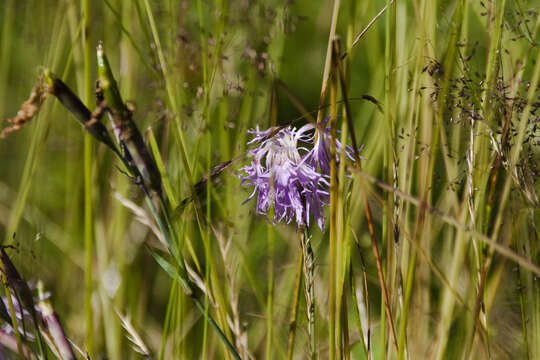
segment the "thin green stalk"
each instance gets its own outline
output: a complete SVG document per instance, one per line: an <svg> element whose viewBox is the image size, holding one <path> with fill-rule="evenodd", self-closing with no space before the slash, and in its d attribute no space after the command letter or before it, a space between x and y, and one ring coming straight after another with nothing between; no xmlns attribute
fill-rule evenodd
<svg viewBox="0 0 540 360"><path fill-rule="evenodd" d="M85 187L84 196L84 217L85 261L85 296L86 324L87 338L86 343L89 354L94 354L93 319L92 299L93 285L92 267L93 257L93 229L92 202L92 144L90 135L84 134L84 183Z"/></svg>
<svg viewBox="0 0 540 360"><path fill-rule="evenodd" d="M350 269L349 270L350 288L353 305L353 310L355 315L356 321L356 326L358 330L360 339L360 343L362 347L363 353L368 360L371 357L366 342L364 338L364 332L359 307L359 301L357 295L356 288L357 290L355 276L352 268L352 264L349 264ZM364 297L367 298L367 294L364 294Z"/></svg>
<svg viewBox="0 0 540 360"><path fill-rule="evenodd" d="M344 296L345 284L350 256L350 232L346 230L349 226L350 218L348 208L346 202L346 170L347 157L344 146L339 153L334 156L339 156L340 162L337 171L337 199L336 204L337 208L336 215L337 240L336 249L336 302L337 358L349 357L349 347L345 345L345 339L348 343L348 328L345 314L347 313L346 304L346 299ZM335 77L339 76L341 84L344 101L343 109L345 120L342 122L340 143L345 144L349 136L348 131L348 127L350 111L349 102L347 96L348 79L344 79L343 70L340 57L341 52L339 40L335 40L333 44L333 53L335 64ZM350 57L346 60L350 61Z"/></svg>
<svg viewBox="0 0 540 360"><path fill-rule="evenodd" d="M163 328L161 336L161 342L160 349L158 357L159 360L163 360L165 353L165 349L169 333L174 301L175 297L172 295L176 293L177 287L179 283L173 280L169 292L169 299L167 305L165 317L163 324Z"/></svg>
<svg viewBox="0 0 540 360"><path fill-rule="evenodd" d="M397 173L397 157L395 152L396 144L396 112L397 114L396 79L396 5L392 0L387 0L387 9L385 25L385 93L385 101L384 122L387 129L384 150L383 175L387 180L388 183L392 183L396 188L399 187ZM396 273L397 266L396 261L396 252L398 244L397 229L398 224L397 209L393 195L394 194L386 193L385 210L383 213L382 247L386 247L386 255L385 260L386 264L386 282L388 285L390 307L395 302L394 293L394 289L396 281L399 277ZM388 351L387 357L391 356L390 349L390 342L386 342L386 347ZM384 334L381 340L386 341ZM393 319L388 319L388 321L393 321ZM395 340L395 332L393 335Z"/></svg>
<svg viewBox="0 0 540 360"><path fill-rule="evenodd" d="M167 201L173 209L177 209L178 203L175 196L170 183L169 178L166 172L165 168L159 149L153 130L149 128L146 133L151 152L161 176L164 191L167 197Z"/></svg>
<svg viewBox="0 0 540 360"><path fill-rule="evenodd" d="M337 227L338 195L336 152L337 122L337 82L336 65L332 60L332 72L330 86L330 101L331 105L330 114L331 136L330 155L330 203L329 226L329 254L330 258L329 275L329 336L329 359L332 360L341 353L336 352L336 342L337 338L340 334L336 326L336 313L340 310L336 308L336 293L337 286L336 282L337 278L336 274L336 270L338 231Z"/></svg>
<svg viewBox="0 0 540 360"><path fill-rule="evenodd" d="M268 270L267 283L268 291L267 295L266 314L267 327L266 336L266 359L271 359L274 351L272 337L273 339L274 317L273 301L274 285L274 258L275 236L273 224L268 224L267 229L268 253Z"/></svg>
<svg viewBox="0 0 540 360"><path fill-rule="evenodd" d="M323 76L320 95L319 105L319 109L317 113L317 123L320 123L323 119L323 109L322 105L327 93L328 85L329 80L332 69L332 64L333 42L336 36L336 32L337 24L341 2L341 0L334 0L333 5L332 17L329 35L324 67Z"/></svg>
<svg viewBox="0 0 540 360"><path fill-rule="evenodd" d="M527 315L525 301L526 301L524 296L523 289L524 287L521 279L522 275L519 266L516 269L516 277L517 285L516 289L518 293L520 308L522 329L523 341L523 348L526 355L526 359L530 359L529 343L527 327ZM519 245L518 241L518 237L513 233L514 244L514 248L517 249Z"/></svg>
<svg viewBox="0 0 540 360"><path fill-rule="evenodd" d="M148 72L155 76L157 76L155 69L151 66L147 59L143 54L140 48L138 47L136 42L128 29L124 26L124 22L131 20L123 15L119 14L117 10L115 10L108 0L103 0L108 9L109 9L117 21L122 33L129 42L137 54L141 62L145 67ZM128 8L127 6L123 9Z"/></svg>
<svg viewBox="0 0 540 360"><path fill-rule="evenodd" d="M418 140L418 144L429 144L429 156L419 157L416 186L415 190L421 197L424 202L431 203L432 199L431 191L433 182L435 161L438 157L440 120L432 105L432 101L426 96L422 96L421 101ZM435 49L429 45L437 42L436 17L439 1L425 0L421 2L421 14L418 20L420 31L421 44L419 48L418 56L424 59L427 57L436 58ZM414 237L423 248L431 249L430 241L432 236L433 225L424 209L420 208L415 217L414 226ZM420 317L431 312L432 305L428 286L421 286L413 293L415 305L413 317ZM430 345L425 342L431 332L426 321L421 321L416 328L414 339L410 348L423 349ZM430 282L431 274L427 265L423 263L417 263L415 271L415 282L423 284ZM420 81L431 81L425 75ZM418 151L418 145L416 145L416 151ZM427 256L431 256L430 250ZM445 109L444 105L439 108Z"/></svg>
<svg viewBox="0 0 540 360"><path fill-rule="evenodd" d="M342 340L341 344L338 344L341 349L342 347L343 359L349 360L351 355L350 352L350 344L348 320L347 305L347 298L343 297L341 304L341 310L340 314L342 330Z"/></svg>
<svg viewBox="0 0 540 360"><path fill-rule="evenodd" d="M200 31L201 61L202 61L203 88L203 114L206 127L210 129L210 117L209 98L211 89L208 79L208 51L206 35L207 31L205 28L203 9L201 0L197 0L197 8ZM201 234L203 241L205 252L205 257L208 263L205 269L205 280L207 284L211 284L210 277L212 261L210 261L211 255L209 242L210 234L210 230L208 225ZM206 181L206 223L211 224L211 187L212 181ZM212 133L208 130L206 133L207 140L206 165L206 173L209 174L211 169L211 142ZM203 330L202 358L206 358L207 340L207 323L205 323ZM199 142L197 142L196 148L193 154L195 160L198 155ZM205 311L208 311L208 296L205 299Z"/></svg>
<svg viewBox="0 0 540 360"><path fill-rule="evenodd" d="M203 332L202 349L201 358L206 358L207 347L208 339L208 322L204 322L203 327ZM203 240L204 244L205 252L205 257L207 257L210 253L208 244L209 233L208 231L201 236L207 240ZM205 268L205 284L211 284L210 279L210 264L207 264ZM204 317L208 316L209 306L209 297L205 295L204 300ZM207 194L207 198L210 198L210 194Z"/></svg>
<svg viewBox="0 0 540 360"><path fill-rule="evenodd" d="M88 353L90 357L94 357L94 343L93 320L92 298L93 288L93 254L94 248L93 219L93 201L92 197L93 181L92 167L93 163L93 158L92 153L93 149L91 136L86 132L84 135L84 231L85 256L85 301L86 323L86 344ZM91 61L90 42L88 38L90 30L90 0L82 0L81 6L83 21L82 41L83 51L84 77L84 96L86 104L91 104L93 95L91 77Z"/></svg>
<svg viewBox="0 0 540 360"><path fill-rule="evenodd" d="M182 161L188 181L193 182L192 170L188 158L186 145L179 115L179 108L174 95L174 88L168 73L168 67L162 50L160 38L158 34L154 17L148 0L142 0L144 4L146 13L148 18L153 39L156 44L156 49L160 66L165 82L168 98L174 117L174 121L175 127L173 127L173 133L180 149L180 153Z"/></svg>
<svg viewBox="0 0 540 360"><path fill-rule="evenodd" d="M395 66L395 42L396 14L395 4L391 0L387 0L387 13L385 25L385 109L384 113L385 123L389 131L386 139L385 156L385 163L383 171L389 183L393 183L395 187L398 187L393 176L392 168L394 163L394 146L393 142L395 138L395 124L396 100L394 95L396 84L394 68ZM387 196L387 211L382 215L387 217L386 225L388 230L387 239L387 245L390 250L392 247L393 238L391 230L393 219L386 213L393 208L391 196ZM393 275L389 273L388 276L390 277ZM390 260L388 266L390 267Z"/></svg>
<svg viewBox="0 0 540 360"><path fill-rule="evenodd" d="M218 334L222 340L225 346L233 357L238 360L241 360L241 358L236 351L234 347L227 338L219 326L215 321L208 313L205 309L204 305L197 299L193 298L194 301L197 307L205 317L206 319Z"/></svg>
<svg viewBox="0 0 540 360"><path fill-rule="evenodd" d="M303 254L302 245L299 250L297 265L296 278L294 290L293 301L289 323L288 341L287 352L287 360L292 360L294 351L294 346L296 334L298 309L299 305L300 289L302 280Z"/></svg>
<svg viewBox="0 0 540 360"><path fill-rule="evenodd" d="M402 158L400 158L400 163L405 164L402 166L401 177L403 180L401 185L410 194L413 184L412 177L407 175L413 172L413 161L415 154L415 136L410 136L409 141L406 143ZM409 112L409 117L408 132L412 132L418 125L419 118L420 98L418 94L420 71L423 61L419 58L416 63L410 100L409 103L413 104ZM407 325L410 301L405 298L401 311L400 338L403 336L403 340L400 339L398 357L402 355L408 346L407 339ZM401 247L402 255L401 267L407 269L410 267L416 267L416 257L410 256L412 251L409 242L404 242ZM407 202L400 201L402 211L406 220L411 211L411 207ZM399 232L404 232L409 230L409 221L404 221L403 227ZM413 285L405 283L405 295L406 297L408 288L412 289ZM408 282L408 270L405 277ZM414 276L412 280L414 283Z"/></svg>
<svg viewBox="0 0 540 360"><path fill-rule="evenodd" d="M533 301L530 305L533 320L531 325L533 337L531 353L536 357L540 357L540 284L536 283L530 290L531 294L529 298ZM540 263L540 232L538 226L535 226L535 230L534 235L531 235L531 242L530 246L531 252L536 263ZM533 224L536 224L540 223L537 215L540 215L538 211L531 210L531 218ZM529 282L535 277L529 276Z"/></svg>
<svg viewBox="0 0 540 360"><path fill-rule="evenodd" d="M2 22L0 41L0 47L2 50L0 54L0 84L8 84L8 77L11 61L12 49L12 40L14 37L14 30L13 26L16 18L14 14L16 1L14 0L6 0L3 5L4 11L4 16ZM0 109L4 110L5 99L7 99L6 93L4 89L0 90Z"/></svg>
<svg viewBox="0 0 540 360"><path fill-rule="evenodd" d="M346 298L344 294L345 293L347 272L351 278L354 276L351 272L350 265L350 240L351 232L348 230L350 226L350 207L346 199L347 195L345 186L346 182L346 164L348 160L343 146L339 155L340 159L338 179L338 195L339 193L337 223L338 231L338 268L339 274L337 296L338 303L337 308L341 308L341 313L338 319L338 329L343 335L343 341L338 343L338 347L343 355L338 354L339 357L349 358L352 347L348 346L349 331L348 326ZM346 54L350 55L345 60L345 66L343 66L342 61L340 45L338 40L333 40L333 59L337 68L344 103L342 113L345 120L342 121L341 134L341 143L346 144L350 130L353 147L357 147L356 138L354 132L354 128L348 129L352 123L350 106L348 97L351 79L353 38L356 15L356 1L351 1L349 7L349 16L347 28ZM351 290L353 298L353 306L358 311L354 286ZM366 355L367 351L364 342L362 330L360 325L359 329L362 342ZM361 322L358 316L359 325Z"/></svg>
<svg viewBox="0 0 540 360"><path fill-rule="evenodd" d="M407 276L405 286L405 292L404 303L402 307L401 319L400 326L399 334L398 353L398 360L403 360L406 353L405 350L406 346L407 332L407 324L410 304L414 281L414 275L416 264L417 251L414 248L412 251L412 256L409 262L409 266L407 270Z"/></svg>
<svg viewBox="0 0 540 360"><path fill-rule="evenodd" d="M267 227L268 255L267 295L266 313L266 359L271 359L272 357L273 347L274 311L274 307L273 305L274 301L273 297L274 293L274 258L275 238L274 225L269 223ZM270 101L270 128L276 126L278 113L277 94L275 83L273 83Z"/></svg>
<svg viewBox="0 0 540 360"><path fill-rule="evenodd" d="M394 122L393 118L395 110L395 104L393 91L394 85L394 52L395 34L392 30L395 23L395 6L390 6L391 1L387 0L386 6L387 10L385 25L385 48L384 53L385 65L384 88L385 109L384 114L384 123L386 127L383 151L383 162L382 175L387 183L393 183L393 179L391 170L393 162L393 156L394 151L393 140L395 138L394 131ZM382 251L386 251L386 255L382 260L381 258L383 275L387 284L392 284L392 275L391 270L393 257L391 251L393 243L392 235L392 218L388 212L392 209L391 202L391 194L387 193L385 201L385 210L382 214ZM381 358L384 359L391 355L387 351L389 342L387 341L388 334L386 330L387 321L384 308L390 304L384 304L385 300L391 302L391 298L386 299L381 296L381 335L380 339L381 343Z"/></svg>

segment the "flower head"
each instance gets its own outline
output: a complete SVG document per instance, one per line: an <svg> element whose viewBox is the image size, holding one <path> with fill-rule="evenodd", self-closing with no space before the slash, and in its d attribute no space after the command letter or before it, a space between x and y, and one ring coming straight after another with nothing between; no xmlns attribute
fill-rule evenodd
<svg viewBox="0 0 540 360"><path fill-rule="evenodd" d="M305 125L299 129L292 127L282 128L272 128L262 131L257 128L248 132L255 136L248 144L258 143L258 147L250 152L252 159L251 164L241 169L244 173L242 177L242 185L255 187L245 203L257 195L257 213L267 215L273 207L273 221L278 222L283 221L290 223L294 218L299 226L309 225L311 214L322 231L324 227L324 219L323 207L329 202L330 146L332 140L329 128L324 127L328 119L319 126ZM339 155L342 150L342 144L336 140L336 159L339 160ZM352 147L346 146L345 151L348 158L354 160Z"/></svg>
<svg viewBox="0 0 540 360"><path fill-rule="evenodd" d="M250 165L240 169L246 174L242 178L242 184L254 186L253 192L249 197L246 202L258 194L257 207L258 213L267 215L273 205L275 222L285 221L289 223L295 218L297 225L309 225L310 213L312 213L320 228L324 227L323 205L328 204L328 181L326 176L318 172L307 160L308 149L298 145L310 143L314 136L307 133L313 129L313 125L306 125L299 129L289 127L280 130L270 129L262 132L258 128L249 132L256 136L250 143L258 142L259 146L250 153L253 159Z"/></svg>

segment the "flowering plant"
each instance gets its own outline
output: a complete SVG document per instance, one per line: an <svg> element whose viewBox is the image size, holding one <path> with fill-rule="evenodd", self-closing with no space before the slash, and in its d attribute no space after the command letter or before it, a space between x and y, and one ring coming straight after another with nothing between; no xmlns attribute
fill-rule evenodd
<svg viewBox="0 0 540 360"><path fill-rule="evenodd" d="M295 219L298 226L309 226L311 213L320 228L324 229L324 219L323 206L329 203L330 152L329 148L332 140L329 129L324 126L328 119L319 127L309 124L305 125L298 129L290 126L282 129L274 128L262 131L257 128L248 132L255 136L248 144L258 143L258 147L249 152L252 159L251 164L241 169L245 174L241 177L242 185L253 186L253 192L244 203L250 200L258 194L257 205L257 213L267 215L273 206L273 211L274 222L284 221L288 223ZM339 160L337 156L342 150L341 142L336 140L336 160ZM347 145L345 151L347 156L353 160L353 149ZM310 150L305 146L311 146Z"/></svg>

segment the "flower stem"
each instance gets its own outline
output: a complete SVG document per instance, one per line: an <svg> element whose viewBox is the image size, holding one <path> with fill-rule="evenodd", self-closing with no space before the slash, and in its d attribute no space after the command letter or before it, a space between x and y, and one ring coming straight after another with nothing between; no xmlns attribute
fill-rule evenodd
<svg viewBox="0 0 540 360"><path fill-rule="evenodd" d="M267 323L266 346L266 359L270 359L273 351L272 346L273 329L274 325L273 320L273 304L274 282L274 248L275 236L273 227L270 223L268 226L268 278L267 313Z"/></svg>
<svg viewBox="0 0 540 360"><path fill-rule="evenodd" d="M314 284L314 257L311 242L311 238L306 227L300 230L300 238L303 254L304 281L307 313L308 329L308 334L310 342L310 358L315 360L316 356L315 322L315 307Z"/></svg>
<svg viewBox="0 0 540 360"><path fill-rule="evenodd" d="M288 360L292 360L293 356L294 346L297 324L297 316L299 301L300 289L302 281L303 250L303 246L301 243L301 247L298 255L297 268L296 279L293 299L293 303L289 325L288 341L287 358ZM304 233L300 234L301 239L305 236Z"/></svg>

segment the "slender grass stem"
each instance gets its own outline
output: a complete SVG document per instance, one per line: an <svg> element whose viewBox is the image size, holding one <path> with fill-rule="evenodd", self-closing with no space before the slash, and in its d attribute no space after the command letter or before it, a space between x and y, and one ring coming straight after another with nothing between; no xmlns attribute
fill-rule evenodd
<svg viewBox="0 0 540 360"><path fill-rule="evenodd" d="M355 314L356 320L356 325L359 333L360 339L360 343L362 346L363 353L368 360L371 359L370 344L370 326L369 322L363 326L362 321L362 317L359 309L360 305L359 299L357 293L359 291L356 285L356 278L352 268L352 264L349 265L350 269L349 273L350 279L350 286L353 305L353 309ZM361 254L361 256L364 278L362 296L366 300L365 305L367 316L369 319L369 303L367 289L367 277L365 271L365 266L363 263L363 258ZM365 333L367 336L364 335L364 326L366 326L366 330Z"/></svg>
<svg viewBox="0 0 540 360"><path fill-rule="evenodd" d="M527 311L525 305L525 298L523 290L524 288L521 278L522 276L519 267L516 268L516 273L517 291L519 295L519 302L520 306L521 320L523 336L523 350L526 355L526 359L530 359L529 343L527 327ZM513 235L514 241L514 248L518 248L516 242L517 244L517 238L516 234Z"/></svg>
<svg viewBox="0 0 540 360"><path fill-rule="evenodd" d="M341 2L340 0L334 0L333 4L332 17L329 35L324 67L323 76L320 95L319 105L319 109L317 113L317 123L320 123L323 119L322 105L327 93L330 76L332 69L332 65L333 41L335 40L337 24Z"/></svg>
<svg viewBox="0 0 540 360"><path fill-rule="evenodd" d="M215 321L208 313L204 306L199 300L194 298L194 302L197 307L205 317L206 319L218 334L222 340L225 346L229 351L234 359L241 360L241 358L232 344L227 338L219 326Z"/></svg>
<svg viewBox="0 0 540 360"><path fill-rule="evenodd" d="M0 39L0 45L3 50L0 55L0 83L5 84L7 83L11 61L11 56L10 58L13 36L13 27L16 16L14 16L16 0L8 0L4 2L4 14L2 22L2 29ZM4 109L6 96L2 89L2 96L0 96L0 109Z"/></svg>
<svg viewBox="0 0 540 360"><path fill-rule="evenodd" d="M338 256L337 252L338 242L337 216L338 210L338 191L337 174L336 151L337 125L337 82L338 80L335 61L332 61L332 72L330 76L330 98L331 108L330 113L331 135L330 158L330 203L329 226L329 258L330 256L329 278L329 359L332 360L336 357L340 358L339 344L340 340L340 329L338 325L338 317L339 310L337 307L337 262ZM335 348L337 343L338 349ZM334 50L331 54L335 54Z"/></svg>
<svg viewBox="0 0 540 360"><path fill-rule="evenodd" d="M86 320L86 344L89 355L94 357L94 349L93 312L92 305L93 283L93 256L94 246L93 223L93 176L92 172L93 160L92 154L93 150L92 137L86 133L84 135L84 227L85 259L85 298ZM90 0L82 0L81 7L82 5L83 29L82 36L84 75L84 97L87 104L91 103L93 95L91 77L91 61L90 42L88 38L91 29L90 24Z"/></svg>
<svg viewBox="0 0 540 360"><path fill-rule="evenodd" d="M274 351L273 346L274 310L274 301L273 297L274 291L274 261L275 235L274 230L272 225L268 225L268 232L267 236L268 246L268 265L267 294L266 313L267 321L266 325L267 329L266 336L266 359L271 359L273 351Z"/></svg>
<svg viewBox="0 0 540 360"><path fill-rule="evenodd" d="M176 291L179 282L173 281L170 288L170 294L167 306L161 337L161 343L158 358L159 360L163 360L165 355L165 349L169 332L170 325L173 306L173 302L174 296L172 296Z"/></svg>
<svg viewBox="0 0 540 360"><path fill-rule="evenodd" d="M174 134L180 149L180 153L188 181L192 181L193 177L192 170L188 160L188 155L183 132L179 116L179 109L174 95L173 86L168 75L168 67L162 50L160 38L157 29L153 13L150 4L148 0L142 0L144 3L146 14L148 18L152 35L155 43L161 70L165 81L168 98L174 114L175 127L173 132Z"/></svg>
<svg viewBox="0 0 540 360"><path fill-rule="evenodd" d="M409 262L409 266L407 270L407 275L405 285L405 292L404 303L402 307L401 319L400 326L399 334L398 353L398 360L404 359L406 352L407 324L410 304L414 281L414 273L416 262L417 250L412 250L412 256Z"/></svg>
<svg viewBox="0 0 540 360"><path fill-rule="evenodd" d="M299 251L297 265L296 277L293 298L293 303L291 309L291 313L289 323L288 337L287 354L287 360L292 360L294 352L294 347L296 335L299 302L300 294L300 290L302 282L303 256L303 245L301 244ZM300 236L305 236L301 234Z"/></svg>

